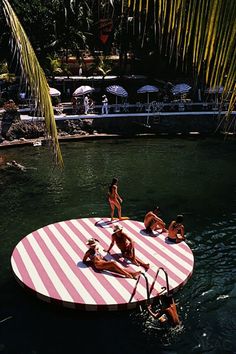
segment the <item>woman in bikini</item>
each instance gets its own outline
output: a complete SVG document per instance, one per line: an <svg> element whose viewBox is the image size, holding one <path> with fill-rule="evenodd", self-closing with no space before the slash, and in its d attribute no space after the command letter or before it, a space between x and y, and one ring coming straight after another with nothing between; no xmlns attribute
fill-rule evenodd
<svg viewBox="0 0 236 354"><path fill-rule="evenodd" d="M122 267L116 262L112 260L110 261L107 260L100 254L98 244L99 241L93 238L92 238L88 240L86 244L87 244L89 248L87 252L85 254L83 258L83 261L86 265L88 257L92 263L97 270L106 270L117 273L123 275L128 278L131 278L136 279L140 274L140 272L134 272L127 270L126 270Z"/></svg>
<svg viewBox="0 0 236 354"><path fill-rule="evenodd" d="M168 229L168 240L171 242L173 242L177 243L185 240L184 231L184 225L182 224L183 220L183 215L177 215L176 219L172 221Z"/></svg>
<svg viewBox="0 0 236 354"><path fill-rule="evenodd" d="M118 180L117 178L113 178L111 185L109 187L108 194L108 198L111 210L111 222L114 218L114 211L116 206L118 213L119 220L120 219L122 219L121 212L121 204L123 200L122 199L119 195L118 193L118 189L117 184L118 184Z"/></svg>

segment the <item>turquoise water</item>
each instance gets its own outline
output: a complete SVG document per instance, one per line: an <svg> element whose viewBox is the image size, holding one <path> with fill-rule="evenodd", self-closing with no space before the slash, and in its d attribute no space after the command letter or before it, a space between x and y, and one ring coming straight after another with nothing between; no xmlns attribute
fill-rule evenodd
<svg viewBox="0 0 236 354"><path fill-rule="evenodd" d="M236 353L235 333L236 327L235 307L236 303L236 243L235 239L236 225L236 167L235 163L236 149L236 141L224 141L217 139L189 139L139 138L65 143L61 145L66 169L59 171L53 167L51 157L46 147L9 149L0 151L8 160L14 159L30 168L27 172L0 169L0 235L1 239L0 252L1 266L0 289L0 321L10 316L5 322L0 322L0 353L18 354L93 353L97 350L102 353L121 354L147 354L151 353L172 354L198 353L231 354ZM108 216L109 210L106 199L107 186L115 175L119 178L119 191L123 199L123 214L137 220L142 220L145 212L157 204L161 207L161 216L168 223L178 213L184 213L188 244L192 248L195 258L195 264L193 276L184 288L175 295L182 323L179 329L162 331L157 325L156 321L150 318L145 311L101 313L87 313L58 308L40 301L25 292L16 282L11 271L10 259L14 246L28 233L47 224L73 218L93 216Z"/></svg>

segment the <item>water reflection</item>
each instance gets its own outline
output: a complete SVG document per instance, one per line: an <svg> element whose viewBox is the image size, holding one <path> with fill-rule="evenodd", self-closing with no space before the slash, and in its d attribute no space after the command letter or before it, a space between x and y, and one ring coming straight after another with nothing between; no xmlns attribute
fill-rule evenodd
<svg viewBox="0 0 236 354"><path fill-rule="evenodd" d="M65 169L61 171L54 168L48 150L42 146L38 149L24 148L5 151L6 158L17 160L26 166L37 168L23 174L0 171L0 216L1 240L0 255L2 272L0 281L1 289L1 319L13 314L13 319L2 326L2 337L0 345L4 345L5 351L12 354L19 353L16 343L22 343L22 338L27 334L29 341L21 347L22 354L35 352L41 354L75 352L78 343L73 338L80 338L80 348L85 345L89 354L93 351L86 345L91 342L91 327L93 331L93 343L103 343L103 352L115 354L128 352L129 354L170 353L187 354L192 353L231 354L236 352L234 333L236 326L235 306L236 302L235 272L236 246L235 236L236 228L236 197L235 162L236 145L232 142L227 143L214 139L197 140L163 139L121 139L99 142L83 142L62 144ZM108 215L109 209L106 197L108 184L114 176L119 177L119 190L124 200L123 206L124 214L136 220L143 220L144 213L158 203L161 208L161 216L168 224L177 213L184 213L187 241L193 251L195 258L195 264L193 276L181 291L175 295L182 324L181 328L164 330L148 315L145 308L140 312L104 314L84 313L73 313L44 304L28 295L16 283L12 276L9 260L12 250L18 241L33 230L57 221L80 217L95 216L102 217ZM38 339L38 334L42 330L44 335L44 341ZM126 334L121 337L120 331Z"/></svg>

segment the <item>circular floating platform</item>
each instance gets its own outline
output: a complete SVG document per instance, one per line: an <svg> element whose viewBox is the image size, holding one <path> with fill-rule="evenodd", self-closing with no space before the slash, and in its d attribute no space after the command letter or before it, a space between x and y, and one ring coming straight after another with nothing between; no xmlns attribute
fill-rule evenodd
<svg viewBox="0 0 236 354"><path fill-rule="evenodd" d="M59 222L46 226L31 233L19 242L12 253L11 262L14 273L20 284L34 292L39 298L51 303L56 302L66 307L92 311L103 310L111 310L132 309L147 299L147 291L146 280L152 290L150 296L155 298L166 284L165 272L161 269L156 277L158 267L163 267L168 275L170 293L174 292L184 285L192 274L194 262L192 251L185 242L175 244L168 242L166 233L160 233L156 232L154 236L147 235L144 230L143 223L131 220L115 220L111 222L106 218L85 218ZM98 272L91 267L87 267L82 261L84 254L87 250L86 239L93 237L100 241L100 250L107 259L113 259L132 270L144 270L123 259L118 248L114 246L109 255L102 249L107 249L110 244L113 225L120 223L135 242L136 256L150 264L150 268L145 274L146 278L141 275L139 283L134 279L125 278L120 275L106 271Z"/></svg>

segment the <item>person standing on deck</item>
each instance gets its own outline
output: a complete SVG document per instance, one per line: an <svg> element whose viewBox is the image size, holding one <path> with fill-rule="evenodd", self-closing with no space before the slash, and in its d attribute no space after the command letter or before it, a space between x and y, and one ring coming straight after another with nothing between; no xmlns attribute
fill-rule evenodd
<svg viewBox="0 0 236 354"><path fill-rule="evenodd" d="M116 207L118 211L118 215L119 219L122 219L121 212L121 204L123 201L121 197L119 196L118 192L118 188L117 183L118 185L118 180L117 178L113 178L111 185L109 186L108 195L108 200L110 205L111 211L111 222L114 218L114 214L115 208Z"/></svg>
<svg viewBox="0 0 236 354"><path fill-rule="evenodd" d="M108 114L108 99L106 95L103 95L102 98L102 114Z"/></svg>
<svg viewBox="0 0 236 354"><path fill-rule="evenodd" d="M84 100L84 112L87 116L88 113L89 107L89 99L88 95L85 95Z"/></svg>

